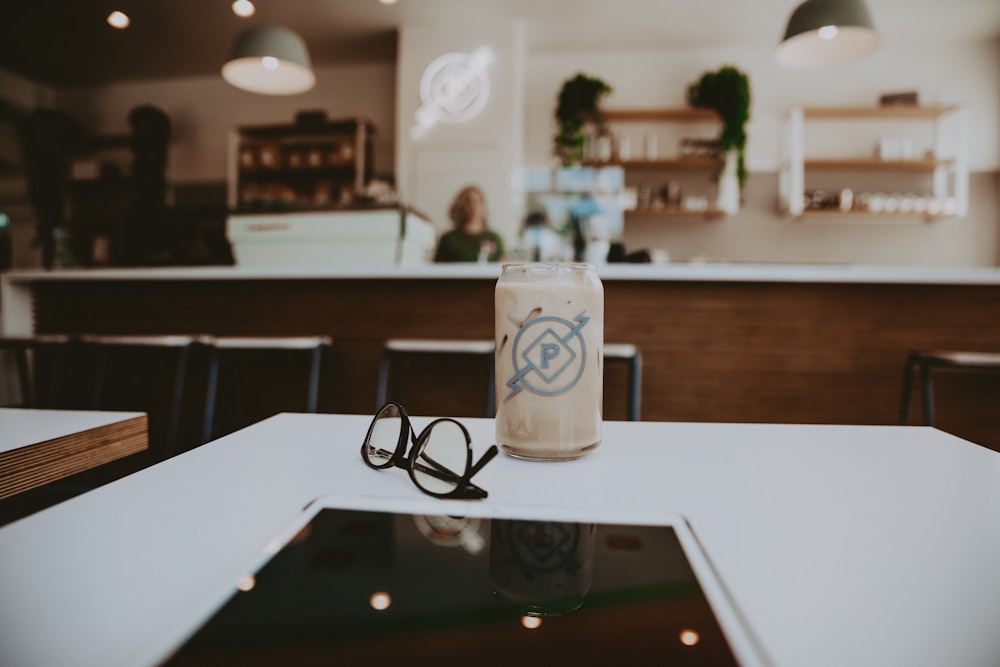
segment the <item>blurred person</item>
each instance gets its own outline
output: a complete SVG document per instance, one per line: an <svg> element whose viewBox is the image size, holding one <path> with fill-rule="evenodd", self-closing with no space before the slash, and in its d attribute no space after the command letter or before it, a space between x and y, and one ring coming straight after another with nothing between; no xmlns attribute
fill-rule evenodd
<svg viewBox="0 0 1000 667"><path fill-rule="evenodd" d="M449 216L454 227L440 238L435 256L434 262L473 262L500 261L504 256L504 246L501 236L488 227L485 195L478 186L467 186L458 192L449 209Z"/></svg>

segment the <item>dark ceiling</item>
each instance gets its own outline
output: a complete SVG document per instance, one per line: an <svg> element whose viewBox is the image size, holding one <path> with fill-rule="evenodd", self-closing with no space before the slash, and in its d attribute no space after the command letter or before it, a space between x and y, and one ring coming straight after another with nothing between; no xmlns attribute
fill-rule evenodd
<svg viewBox="0 0 1000 667"><path fill-rule="evenodd" d="M390 6L375 0L254 0L258 12L248 20L233 15L230 0L0 0L0 69L20 75L32 81L57 87L171 78L218 75L236 35L249 26L266 24L283 25L302 34L315 64L374 62L396 62L396 35L401 27L455 25L457 30L489 29L496 21L523 20L528 50L565 52L607 49L650 50L669 48L737 47L770 52L778 41L790 12L802 0L400 0ZM867 0L887 52L903 41L931 49L938 43L1000 39L1000 0ZM132 18L132 27L121 32L106 25L105 18L112 9L124 9Z"/></svg>
<svg viewBox="0 0 1000 667"><path fill-rule="evenodd" d="M114 82L209 75L218 74L236 35L249 26L263 24L292 24L307 40L314 63L395 61L396 33L392 14L374 15L374 20L350 19L352 6L369 8L374 0L362 4L360 0L257 0L257 13L247 20L235 16L230 8L231 0L2 0L0 12L0 67L36 82L53 86L91 85ZM116 30L105 24L105 17L114 8L124 9L133 19L128 30ZM341 25L336 20L337 11L351 20Z"/></svg>

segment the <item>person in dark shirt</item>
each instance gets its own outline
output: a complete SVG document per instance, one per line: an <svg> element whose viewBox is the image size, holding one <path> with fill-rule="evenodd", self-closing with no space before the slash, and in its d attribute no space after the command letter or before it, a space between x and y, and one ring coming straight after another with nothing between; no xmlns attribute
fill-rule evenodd
<svg viewBox="0 0 1000 667"><path fill-rule="evenodd" d="M455 228L440 237L435 257L435 262L459 262L498 261L504 257L504 249L502 237L488 227L486 216L486 204L485 197L481 189L475 186L467 186L458 193L450 206L449 216Z"/></svg>

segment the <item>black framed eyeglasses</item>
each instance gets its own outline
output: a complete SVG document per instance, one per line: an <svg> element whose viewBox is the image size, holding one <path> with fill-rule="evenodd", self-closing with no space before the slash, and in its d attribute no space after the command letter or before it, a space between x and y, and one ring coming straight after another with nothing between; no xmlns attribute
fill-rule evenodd
<svg viewBox="0 0 1000 667"><path fill-rule="evenodd" d="M497 445L492 445L473 466L472 459L471 437L463 425L451 418L439 418L430 423L419 435L415 434L408 416L401 405L390 402L379 409L370 426L361 449L361 455L367 465L379 470L394 467L405 469L416 486L425 493L439 498L482 499L487 497L487 491L471 483L470 479L498 453ZM413 443L408 455L406 452L408 443Z"/></svg>

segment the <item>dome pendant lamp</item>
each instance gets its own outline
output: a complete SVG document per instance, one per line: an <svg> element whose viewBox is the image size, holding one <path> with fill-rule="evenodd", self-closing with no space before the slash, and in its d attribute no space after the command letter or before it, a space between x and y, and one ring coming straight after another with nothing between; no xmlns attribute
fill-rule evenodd
<svg viewBox="0 0 1000 667"><path fill-rule="evenodd" d="M775 53L776 61L784 67L791 69L806 69L847 63L861 58L873 52L879 47L880 41L874 27L870 12L864 0L806 0L796 8L790 16L785 34Z"/></svg>
<svg viewBox="0 0 1000 667"><path fill-rule="evenodd" d="M238 36L229 59L222 68L222 76L231 85L250 92L273 95L290 95L304 92L314 87L315 79L304 40L296 33L285 28L274 26L249 28Z"/></svg>

